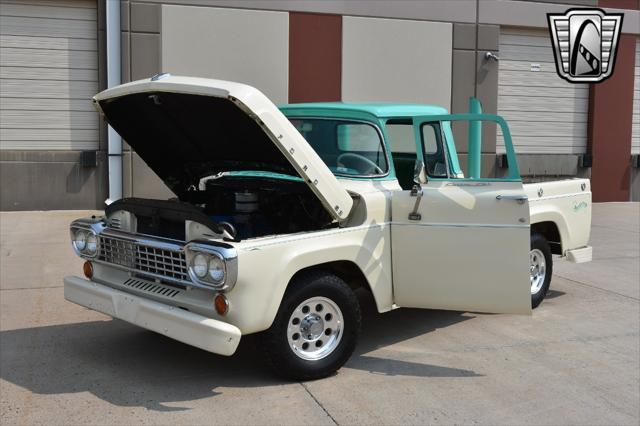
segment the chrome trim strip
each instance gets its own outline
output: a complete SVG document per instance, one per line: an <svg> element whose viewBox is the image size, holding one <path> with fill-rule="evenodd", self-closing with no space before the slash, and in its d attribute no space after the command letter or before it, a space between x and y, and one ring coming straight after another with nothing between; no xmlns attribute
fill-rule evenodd
<svg viewBox="0 0 640 426"><path fill-rule="evenodd" d="M415 226L438 227L463 228L529 228L529 224L488 224L477 224L471 223L467 224L447 223L407 223L391 222L391 226Z"/></svg>
<svg viewBox="0 0 640 426"><path fill-rule="evenodd" d="M158 279L163 281L167 281L179 284L186 286L193 286L209 290L215 290L215 288L194 283L191 281L185 281L150 272L141 271L137 269L97 259L93 259L92 262L93 262L109 266L136 274L151 278Z"/></svg>

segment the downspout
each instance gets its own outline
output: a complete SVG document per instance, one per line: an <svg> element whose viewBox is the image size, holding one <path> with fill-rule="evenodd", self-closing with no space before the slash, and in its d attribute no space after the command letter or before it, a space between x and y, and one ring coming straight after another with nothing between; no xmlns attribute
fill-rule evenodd
<svg viewBox="0 0 640 426"><path fill-rule="evenodd" d="M121 84L121 35L120 12L120 0L105 0L106 14L106 39L107 89ZM122 140L120 136L111 126L108 126L108 166L109 194L108 199L104 203L108 205L122 197Z"/></svg>

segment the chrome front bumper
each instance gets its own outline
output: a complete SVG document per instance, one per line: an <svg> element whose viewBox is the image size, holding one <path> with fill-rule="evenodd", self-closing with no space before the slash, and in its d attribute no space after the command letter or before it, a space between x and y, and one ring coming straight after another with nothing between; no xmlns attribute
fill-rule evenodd
<svg viewBox="0 0 640 426"><path fill-rule="evenodd" d="M232 325L178 308L142 298L90 281L77 277L69 276L64 278L64 294L66 300L110 316L167 336L178 341L221 355L232 355L236 350L242 334L239 329Z"/></svg>

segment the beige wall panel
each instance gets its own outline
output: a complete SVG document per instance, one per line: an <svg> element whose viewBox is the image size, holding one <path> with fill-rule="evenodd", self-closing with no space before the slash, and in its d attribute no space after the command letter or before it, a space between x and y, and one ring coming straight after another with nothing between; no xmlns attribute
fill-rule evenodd
<svg viewBox="0 0 640 426"><path fill-rule="evenodd" d="M197 76L242 82L257 87L276 103L287 103L288 96L288 13L263 11L163 5L161 17L162 39L162 71L180 75Z"/></svg>
<svg viewBox="0 0 640 426"><path fill-rule="evenodd" d="M343 35L342 96L344 101L371 101L410 102L434 104L450 108L451 98L452 28L452 24L422 21L368 18L345 16L343 20Z"/></svg>

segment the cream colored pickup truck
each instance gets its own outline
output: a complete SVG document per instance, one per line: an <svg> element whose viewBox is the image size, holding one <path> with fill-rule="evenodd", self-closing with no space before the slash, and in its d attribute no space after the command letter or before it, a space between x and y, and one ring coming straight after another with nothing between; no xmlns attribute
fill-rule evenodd
<svg viewBox="0 0 640 426"><path fill-rule="evenodd" d="M70 225L72 248L85 260L83 277L65 277L65 299L216 354L233 355L242 336L260 332L264 356L278 374L295 379L321 378L336 371L347 361L356 345L361 320L356 288L370 290L379 312L405 307L516 314L527 314L543 300L551 281L553 253L580 263L591 259L589 240L591 205L590 181L581 179L522 185L508 127L500 116L481 114L449 115L444 108L422 105L324 103L289 105L278 108L254 87L224 81L161 75L112 88L95 96L94 103L103 116L177 196L168 200L125 198L107 206L104 217L81 218ZM455 124L497 126L505 142L509 168L502 173L492 171L494 177L465 176L458 161Z"/></svg>

